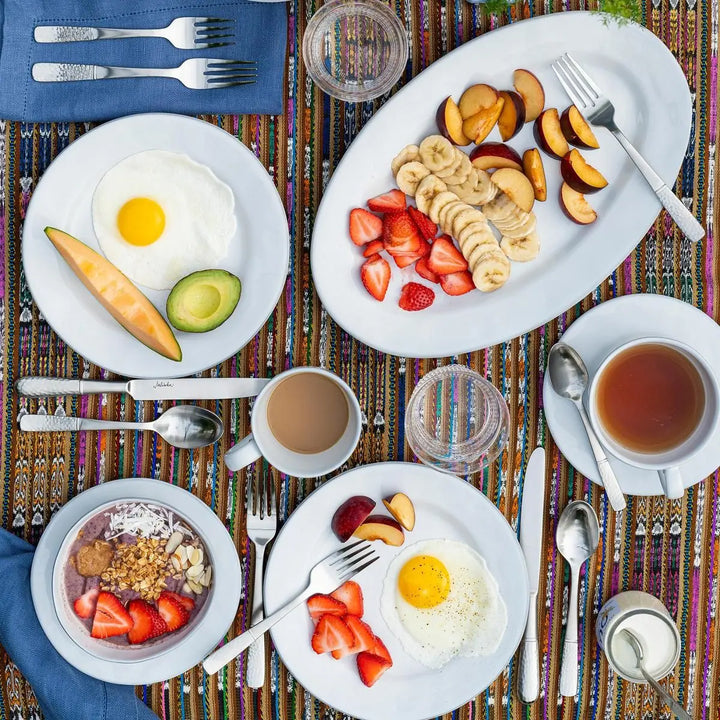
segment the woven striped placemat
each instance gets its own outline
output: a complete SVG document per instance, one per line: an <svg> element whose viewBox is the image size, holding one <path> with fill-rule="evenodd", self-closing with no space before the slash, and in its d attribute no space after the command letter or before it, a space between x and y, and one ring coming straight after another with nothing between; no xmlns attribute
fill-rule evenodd
<svg viewBox="0 0 720 720"><path fill-rule="evenodd" d="M666 43L685 72L694 98L694 122L678 189L709 230L706 242L690 246L663 212L633 254L596 290L552 322L511 342L454 359L484 373L504 394L512 411L509 450L482 476L471 479L516 527L522 469L536 444L546 445L550 463L544 567L540 583L541 699L530 708L522 707L514 692L516 666L513 662L487 691L453 715L459 718L669 718L650 690L614 678L594 639L594 619L604 600L622 589L644 589L663 600L682 631L683 652L666 686L699 718L720 718L719 634L716 628L718 540L718 473L688 491L682 501L631 497L626 513L610 513L603 494L562 459L545 427L540 391L547 350L577 316L603 300L636 291L676 296L718 319L719 268L711 221L717 217L716 174L718 0L648 0L642 3L642 22ZM244 592L232 635L246 626L251 558L244 530L244 484L269 469L261 464L230 477L221 461L222 451L250 429L247 400L206 403L226 420L226 433L218 447L191 452L174 450L152 436L133 433L19 434L15 422L20 406L11 383L24 374L106 378L109 374L78 356L52 332L32 302L20 265L20 236L24 212L36 182L57 153L90 128L84 124L32 125L0 121L0 215L3 261L0 267L0 331L2 414L2 525L35 543L55 511L84 488L122 476L158 477L186 488L210 505L231 532L242 560ZM314 293L309 266L309 243L314 217L324 186L345 149L381 101L349 106L319 93L308 80L298 54L303 31L317 5L296 0L289 4L289 62L286 115L279 117L205 117L244 141L270 171L285 202L294 241L289 276L283 297L263 330L241 352L207 374L269 376L297 364L326 366L349 382L359 397L365 420L361 440L347 467L389 459L413 459L404 440L403 412L413 386L438 363L387 356L356 342L329 319ZM256 693L245 688L243 659L210 680L199 667L161 684L137 688L138 693L163 719L316 718L336 715L297 685L274 652L270 653L266 686ZM458 44L499 25L553 10L595 8L594 3L549 1L517 6L503 16L490 16L461 0L396 0L394 6L414 41L403 83ZM596 508L602 527L600 546L581 582L581 671L579 699L560 699L557 685L569 571L552 549L558 513L571 498L585 498ZM119 419L149 419L164 408L162 404L136 403L119 395L62 400L65 413ZM0 718L41 718L30 687L0 648ZM276 475L283 519L324 479L300 481ZM42 402L48 412L57 411L55 399Z"/></svg>

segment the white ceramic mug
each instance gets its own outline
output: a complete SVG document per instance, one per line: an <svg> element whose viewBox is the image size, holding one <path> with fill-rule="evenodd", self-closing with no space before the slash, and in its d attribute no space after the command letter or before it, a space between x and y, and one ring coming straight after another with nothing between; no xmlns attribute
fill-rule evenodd
<svg viewBox="0 0 720 720"><path fill-rule="evenodd" d="M286 371L273 378L254 400L251 418L251 433L230 448L224 457L225 464L231 472L238 470L262 457L266 458L268 463L284 474L303 478L324 475L335 469L348 459L357 445L361 430L361 413L358 401L351 389L345 382L334 374L321 368L302 366ZM336 443L326 450L316 453L301 453L288 449L275 438L269 426L267 416L268 402L274 390L280 382L292 375L299 373L313 373L322 375L330 379L344 392L348 405L348 422L343 434Z"/></svg>
<svg viewBox="0 0 720 720"><path fill-rule="evenodd" d="M619 459L631 465L644 469L657 471L665 494L670 500L682 497L685 488L680 470L680 466L700 450L715 432L720 416L720 387L716 378L706 360L689 346L671 339L656 337L644 337L624 344L616 348L605 358L592 378L588 395L588 413L592 425L605 447ZM679 352L690 361L702 380L705 400L705 405L698 425L688 438L675 447L659 453L641 453L626 448L611 436L605 429L599 417L597 406L597 391L600 378L609 364L616 356L632 347L647 344L663 345Z"/></svg>

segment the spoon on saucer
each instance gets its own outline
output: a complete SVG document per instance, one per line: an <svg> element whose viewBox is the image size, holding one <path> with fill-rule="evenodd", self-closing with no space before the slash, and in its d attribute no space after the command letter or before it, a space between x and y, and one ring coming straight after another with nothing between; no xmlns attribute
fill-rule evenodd
<svg viewBox="0 0 720 720"><path fill-rule="evenodd" d="M578 609L579 571L583 564L595 553L599 540L599 524L594 509L586 501L573 501L566 506L559 519L556 531L556 544L560 553L570 565L571 573L571 581L560 677L560 691L562 696L573 696L577 695L578 677Z"/></svg>
<svg viewBox="0 0 720 720"><path fill-rule="evenodd" d="M644 652L640 638L630 630L623 628L620 633L630 646L635 654L636 660L636 666L647 682L651 685L658 695L661 700L670 707L670 708L680 720L691 720L691 716L679 702L668 693L646 669L644 663Z"/></svg>
<svg viewBox="0 0 720 720"><path fill-rule="evenodd" d="M564 343L558 342L550 349L548 367L552 387L557 394L573 402L579 413L588 437L596 462L599 473L612 508L616 511L626 508L626 501L613 470L596 434L591 425L583 404L582 399L588 384L588 372L584 362L575 349Z"/></svg>
<svg viewBox="0 0 720 720"><path fill-rule="evenodd" d="M194 449L210 445L219 440L223 433L223 422L215 413L198 406L188 405L179 405L169 408L152 422L131 422L48 415L25 414L20 417L20 429L26 431L64 431L109 430L115 429L126 430L151 430L157 433L173 446L186 449Z"/></svg>

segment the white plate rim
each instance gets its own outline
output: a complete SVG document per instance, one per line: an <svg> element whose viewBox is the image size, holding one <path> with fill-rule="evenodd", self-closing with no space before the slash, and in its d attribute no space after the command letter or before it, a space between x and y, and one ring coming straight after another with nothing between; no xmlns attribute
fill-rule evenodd
<svg viewBox="0 0 720 720"><path fill-rule="evenodd" d="M418 463L388 461L360 466L349 470L324 483L310 493L294 511L283 525L275 540L266 565L264 588L265 612L272 612L281 600L273 604L273 586L276 569L278 540L283 543L295 533L306 516L335 483L334 489L346 484L349 492L355 494L367 494L376 498L379 505L373 512L383 512L377 489L377 483L382 474L386 477L393 477L396 491L405 492L412 498L417 495L419 483L448 483L458 492L472 498L493 517L507 534L508 544L508 557L514 556L519 571L518 578L521 589L517 594L524 599L517 616L523 618L514 629L509 621L503 641L508 640L513 649L488 684L477 688L469 696L442 701L425 715L410 714L401 707L393 707L393 719L398 720L417 720L428 717L435 717L451 711L472 700L500 676L516 652L524 632L529 602L529 584L524 556L515 532L494 503L482 492L457 476L441 472ZM307 676L302 668L288 665L283 657L283 662L292 676L312 694L322 702L360 720L374 720L382 715L382 708L377 708L380 714L366 715L358 714L349 704L344 707L328 702L323 698L324 693L305 681ZM278 655L282 658L283 632L281 623L269 630ZM452 668L452 662L438 670L438 696L442 691L442 674L447 674ZM413 474L412 487L400 479L399 468ZM423 539L409 533L408 543L413 543ZM381 682L369 692L380 691ZM309 657L315 657L308 642ZM491 656L472 659L481 662ZM333 509L323 506L326 514ZM330 513L327 517L328 529L331 517ZM311 498L315 498L309 505L305 505ZM402 548L388 548L392 552ZM501 578L495 577L501 585Z"/></svg>
<svg viewBox="0 0 720 720"><path fill-rule="evenodd" d="M182 488L160 480L135 477L109 481L83 491L67 502L53 517L41 536L35 551L30 573L31 592L34 608L44 632L55 649L68 663L88 675L104 681L127 685L142 685L160 682L180 674L194 666L217 645L233 622L241 596L241 566L233 540L220 520L203 501ZM81 518L98 506L128 497L139 498L152 502L174 506L201 534L213 556L213 576L214 590L206 611L187 635L169 652L139 662L115 662L104 660L85 651L67 634L58 617L53 601L52 582L57 552L66 535Z"/></svg>
<svg viewBox="0 0 720 720"><path fill-rule="evenodd" d="M126 377L157 377L168 378L196 374L220 364L240 350L261 330L276 307L285 287L288 271L290 247L289 228L284 206L277 190L265 167L245 144L222 128L199 118L172 113L138 113L108 121L94 128L72 142L59 153L47 167L34 188L23 223L22 244L22 261L27 283L34 301L55 333L70 347L93 364ZM108 133L119 132L136 124L153 123L185 124L193 132L212 133L233 152L237 152L244 169L252 173L267 203L266 221L278 225L273 230L273 237L277 237L277 278L272 278L276 285L269 294L250 331L243 333L243 337L229 344L227 349L209 362L189 365L185 359L177 363L148 350L152 359L167 366L164 370L144 371L142 357L129 362L122 358L111 357L108 362L102 355L101 345L80 348L74 340L74 333L65 329L61 332L56 328L54 304L47 296L41 281L45 273L36 278L35 262L26 250L26 243L35 242L27 239L33 231L42 234L41 222L34 228L38 203L43 196L39 192L51 182L63 182L54 176L62 170L65 164ZM143 345L128 334L128 341L133 343L133 349L140 353L145 350ZM117 322L107 315L108 326ZM214 166L205 161L205 165L215 172ZM163 316L165 308L157 307ZM235 197L236 207L241 200ZM145 294L147 289L139 286ZM182 332L179 341L182 347ZM222 325L213 332L223 329Z"/></svg>

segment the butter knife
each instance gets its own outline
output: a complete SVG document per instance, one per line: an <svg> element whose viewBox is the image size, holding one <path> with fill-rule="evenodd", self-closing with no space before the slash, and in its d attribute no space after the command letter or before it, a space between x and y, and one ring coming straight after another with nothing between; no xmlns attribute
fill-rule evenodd
<svg viewBox="0 0 720 720"><path fill-rule="evenodd" d="M531 455L526 469L523 487L520 521L520 543L524 554L528 573L530 598L527 622L519 657L518 695L524 703L531 703L539 697L539 658L537 628L537 600L543 539L544 500L545 492L545 450L538 446Z"/></svg>
<svg viewBox="0 0 720 720"><path fill-rule="evenodd" d="M16 388L18 393L25 396L36 397L106 393L126 393L136 400L196 400L252 397L258 395L270 380L263 378L191 378L169 379L135 379L127 381L102 381L29 376L17 379Z"/></svg>

